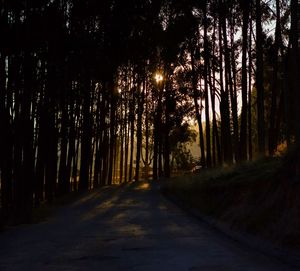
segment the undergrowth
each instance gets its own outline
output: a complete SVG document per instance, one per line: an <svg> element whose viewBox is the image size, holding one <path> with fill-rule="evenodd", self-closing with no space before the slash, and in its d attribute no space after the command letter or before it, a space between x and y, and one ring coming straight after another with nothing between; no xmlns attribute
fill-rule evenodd
<svg viewBox="0 0 300 271"><path fill-rule="evenodd" d="M300 186L299 181L295 179L295 159L293 156L298 154L294 152L282 158L268 158L262 159L252 162L246 162L232 167L203 170L200 174L188 175L174 178L167 181L164 187L164 192L171 195L182 201L191 208L195 208L201 213L214 218L228 224L234 229L257 235L270 240L278 244L295 248L300 248L300 202L299 198Z"/></svg>

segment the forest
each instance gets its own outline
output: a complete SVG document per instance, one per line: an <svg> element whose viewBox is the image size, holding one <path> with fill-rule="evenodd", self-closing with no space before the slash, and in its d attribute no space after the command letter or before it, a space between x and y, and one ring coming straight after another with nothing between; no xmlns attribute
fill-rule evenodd
<svg viewBox="0 0 300 271"><path fill-rule="evenodd" d="M189 155L186 144L197 137L199 154L196 161L202 169L225 166L276 155L281 148L293 148L300 143L300 57L300 4L299 0L143 0L42 0L38 1L22 0L0 0L0 7L0 189L1 194L0 213L0 222L12 217L16 223L29 222L32 216L32 209L70 192L90 190L101 186L124 183L146 179L169 178L174 170L178 170ZM191 122L196 122L197 131L193 131Z"/></svg>

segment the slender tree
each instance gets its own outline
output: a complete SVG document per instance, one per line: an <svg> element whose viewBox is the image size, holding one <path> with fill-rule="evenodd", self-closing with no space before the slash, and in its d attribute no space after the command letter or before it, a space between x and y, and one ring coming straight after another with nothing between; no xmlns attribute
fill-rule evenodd
<svg viewBox="0 0 300 271"><path fill-rule="evenodd" d="M264 104L264 80L263 71L264 67L263 52L263 38L262 23L261 0L256 0L256 6L255 4L256 12L256 78L257 100L257 121L258 143L258 150L260 155L265 155L265 120L264 113L265 115Z"/></svg>

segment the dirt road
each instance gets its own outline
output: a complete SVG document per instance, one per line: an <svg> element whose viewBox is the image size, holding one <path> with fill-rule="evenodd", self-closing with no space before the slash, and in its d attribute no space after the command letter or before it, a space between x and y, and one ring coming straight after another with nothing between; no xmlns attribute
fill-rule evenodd
<svg viewBox="0 0 300 271"><path fill-rule="evenodd" d="M0 234L0 270L44 271L49 270L90 270L105 271L109 270L174 271L197 271L284 271L295 270L273 259L259 254L235 242L188 215L166 199L159 192L158 185L152 185L143 182L125 186L104 188L96 192L86 195L75 202L58 210L55 215L45 222L33 225L23 225L8 230Z"/></svg>

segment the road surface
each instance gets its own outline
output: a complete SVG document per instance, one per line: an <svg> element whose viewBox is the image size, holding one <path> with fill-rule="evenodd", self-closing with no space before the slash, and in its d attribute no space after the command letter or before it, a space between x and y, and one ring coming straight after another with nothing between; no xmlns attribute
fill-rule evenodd
<svg viewBox="0 0 300 271"><path fill-rule="evenodd" d="M44 222L32 225L22 225L0 233L0 271L12 270L33 271L61 270L118 271L134 270L149 271L201 271L285 271L296 270L274 259L260 254L234 241L187 214L161 195L157 184L151 185L143 182L118 187L108 187L81 197L78 201L61 208L50 218Z"/></svg>

